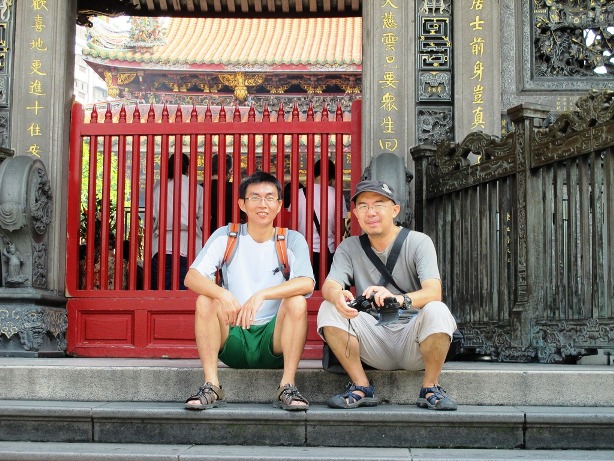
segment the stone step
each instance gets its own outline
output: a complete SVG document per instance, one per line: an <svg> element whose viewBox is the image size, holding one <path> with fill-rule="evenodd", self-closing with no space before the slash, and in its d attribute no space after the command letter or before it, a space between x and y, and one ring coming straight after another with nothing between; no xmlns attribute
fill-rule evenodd
<svg viewBox="0 0 614 461"><path fill-rule="evenodd" d="M499 450L453 449L361 448L297 447L227 446L136 444L62 443L0 442L0 461L114 461L291 461L353 461L359 459L363 461L507 461L517 460L546 461L609 461L614 460L614 451L580 450Z"/></svg>
<svg viewBox="0 0 614 461"><path fill-rule="evenodd" d="M109 402L0 400L0 441L86 443L110 443L182 445L239 445L262 446L398 448L567 449L614 450L614 407L462 406L455 412L439 412L421 409L414 405L383 404L376 407L347 410L337 410L313 403L307 412L286 412L269 404L231 403L224 407L201 411L187 411L177 402Z"/></svg>
<svg viewBox="0 0 614 461"><path fill-rule="evenodd" d="M203 377L199 360L72 358L22 358L0 357L0 400L124 401L182 402L202 385ZM449 394L462 405L614 407L614 365L560 365L475 362L450 362L445 364L440 381ZM219 375L229 402L269 403L281 376L280 370L238 370L221 367ZM385 402L395 404L414 404L421 384L422 373L402 371L368 371L369 378L376 389L376 395ZM328 373L322 370L320 361L302 361L296 379L297 386L310 402L320 404L341 391L348 380L347 376Z"/></svg>

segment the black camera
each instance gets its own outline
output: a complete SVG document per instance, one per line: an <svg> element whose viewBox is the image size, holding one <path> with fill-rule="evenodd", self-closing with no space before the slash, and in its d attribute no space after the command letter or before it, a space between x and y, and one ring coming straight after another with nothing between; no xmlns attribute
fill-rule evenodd
<svg viewBox="0 0 614 461"><path fill-rule="evenodd" d="M374 293L368 298L362 295L358 296L352 301L348 303L348 306L354 308L360 312L367 312L375 315L374 316L379 319L377 325L384 325L398 320L401 307L395 297L388 297L384 299L384 306L378 306L374 300Z"/></svg>

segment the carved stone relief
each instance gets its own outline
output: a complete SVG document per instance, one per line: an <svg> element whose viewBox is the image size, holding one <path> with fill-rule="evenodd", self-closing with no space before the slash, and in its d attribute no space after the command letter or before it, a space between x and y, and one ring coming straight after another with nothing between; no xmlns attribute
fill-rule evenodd
<svg viewBox="0 0 614 461"><path fill-rule="evenodd" d="M603 2L599 5L583 6L587 2L576 0L551 1L541 0L522 1L518 0L500 0L501 33L501 107L507 109L524 103L541 104L559 112L571 109L577 98L590 89L598 89L611 88L614 83L614 76L611 71L605 74L583 75L547 75L543 72L536 71L537 58L549 62L540 66L551 65L552 58L545 56L548 52L546 44L548 35L558 50L558 61L567 52L569 64L573 61L572 55L580 55L580 48L589 46L584 42L575 44L572 51L573 31L592 29L588 25L579 23L572 28L558 27L564 21L573 22L580 19L573 19L579 10L584 10L586 14L595 16L593 26L604 21L614 27L611 2ZM598 54L596 47L604 51L612 42L612 37L608 37L608 44L591 42L592 54ZM557 19L553 9L549 19L549 7L566 11L562 18ZM540 36L535 36L537 29L535 19L545 17L546 21L539 19L540 29ZM562 38L561 33L565 31L572 31L570 38ZM560 90L565 90L566 94L561 96ZM567 46L571 49L563 53ZM534 45L536 39L538 43Z"/></svg>
<svg viewBox="0 0 614 461"><path fill-rule="evenodd" d="M453 136L453 114L451 106L443 107L421 107L417 108L416 124L417 128L417 136L419 144L438 144L441 142L452 140Z"/></svg>
<svg viewBox="0 0 614 461"><path fill-rule="evenodd" d="M54 343L53 351L64 351L66 347L65 333L67 329L67 315L64 309L28 305L8 304L3 304L0 308L0 353L7 350L16 351L14 338L18 338L21 348L25 351L34 353L40 351L46 343ZM12 347L1 347L11 345Z"/></svg>
<svg viewBox="0 0 614 461"><path fill-rule="evenodd" d="M536 78L545 77L587 77L606 78L614 73L614 36L611 31L614 26L614 6L610 3L588 2L584 0L533 0L531 18L533 27L534 61L533 73Z"/></svg>
<svg viewBox="0 0 614 461"><path fill-rule="evenodd" d="M453 44L452 35L452 6L450 0L424 0L417 3L416 14L417 42L417 61L416 100L421 104L417 107L416 126L416 137L418 144L435 144L453 139L454 127L452 68Z"/></svg>
<svg viewBox="0 0 614 461"><path fill-rule="evenodd" d="M39 159L27 156L5 158L0 165L0 257L2 272L0 287L0 355L17 356L62 355L66 348L67 313L63 307L65 298L47 290L48 229L51 222L53 203L50 182L43 164Z"/></svg>

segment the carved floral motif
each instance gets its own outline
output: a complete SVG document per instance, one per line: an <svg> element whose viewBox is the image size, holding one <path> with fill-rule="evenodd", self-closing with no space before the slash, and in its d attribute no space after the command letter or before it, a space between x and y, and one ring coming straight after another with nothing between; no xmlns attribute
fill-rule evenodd
<svg viewBox="0 0 614 461"><path fill-rule="evenodd" d="M537 77L582 77L609 78L614 74L614 36L610 31L614 24L614 5L610 2L600 2L581 0L533 0L534 47L535 73Z"/></svg>

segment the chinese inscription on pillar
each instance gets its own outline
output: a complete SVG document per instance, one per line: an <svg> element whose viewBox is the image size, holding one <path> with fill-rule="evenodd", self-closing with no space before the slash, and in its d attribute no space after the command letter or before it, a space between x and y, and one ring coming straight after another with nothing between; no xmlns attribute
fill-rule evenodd
<svg viewBox="0 0 614 461"><path fill-rule="evenodd" d="M13 0L0 0L0 146L10 148L10 134L9 129L10 123L9 119L10 115L11 73L11 69L13 44L13 33L14 11Z"/></svg>
<svg viewBox="0 0 614 461"><path fill-rule="evenodd" d="M47 155L48 141L51 135L49 131L49 121L51 117L51 110L48 92L52 75L50 75L50 64L51 54L47 46L47 37L51 32L52 26L49 22L50 15L47 5L47 0L24 0L29 2L29 33L23 33L27 38L27 56L29 69L22 81L27 86L26 97L23 102L22 113L27 122L23 125L26 131L25 136L28 141L24 151L18 154L27 154L37 157Z"/></svg>
<svg viewBox="0 0 614 461"><path fill-rule="evenodd" d="M500 108L499 84L500 78L500 70L497 46L498 36L498 2L491 0L464 0L458 4L457 19L457 48L456 53L458 60L456 68L457 80L457 124L455 137L462 139L470 132L478 131L494 134L500 134L502 130ZM463 120L458 120L461 115Z"/></svg>
<svg viewBox="0 0 614 461"><path fill-rule="evenodd" d="M484 79L485 67L483 59L485 42L484 35L485 20L480 15L486 0L470 0L471 4L470 9L476 13L475 18L469 23L469 27L473 34L473 39L469 44L473 66L473 72L471 78L473 84L472 87L473 96L472 107L472 120L471 130L484 130L485 126L484 109ZM487 72L493 72L490 68Z"/></svg>
<svg viewBox="0 0 614 461"><path fill-rule="evenodd" d="M378 138L378 142L381 152L390 152L400 155L405 155L400 150L398 133L400 129L400 111L406 109L400 106L400 93L403 87L402 76L402 68L400 62L401 53L399 39L399 32L403 18L398 4L400 0L377 0L380 4L379 12L381 23L381 36L374 53L384 57L383 65L377 77L377 83L379 100L375 106L379 119L373 118L379 123Z"/></svg>

